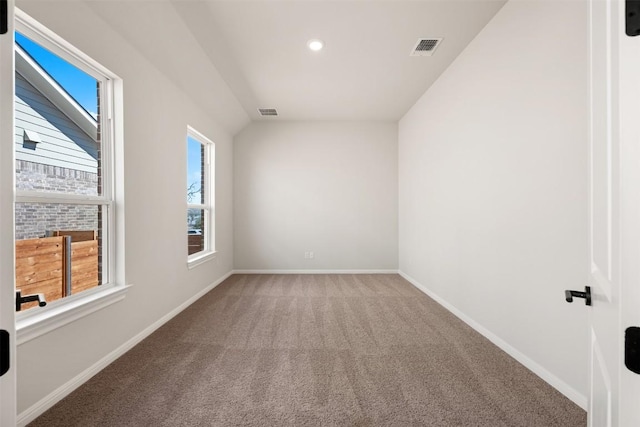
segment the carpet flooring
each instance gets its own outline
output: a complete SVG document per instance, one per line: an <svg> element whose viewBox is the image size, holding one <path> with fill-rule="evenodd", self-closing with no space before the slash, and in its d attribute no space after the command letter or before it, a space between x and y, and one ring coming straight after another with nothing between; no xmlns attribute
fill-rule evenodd
<svg viewBox="0 0 640 427"><path fill-rule="evenodd" d="M587 425L584 411L398 275L233 275L30 424L30 426L468 426L558 426L567 427Z"/></svg>

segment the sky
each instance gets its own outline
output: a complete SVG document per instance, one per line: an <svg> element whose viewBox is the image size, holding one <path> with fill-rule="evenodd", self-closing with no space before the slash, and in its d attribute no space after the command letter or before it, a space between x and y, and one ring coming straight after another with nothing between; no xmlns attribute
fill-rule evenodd
<svg viewBox="0 0 640 427"><path fill-rule="evenodd" d="M96 79L82 71L20 33L16 32L15 35L17 43L55 80L88 112L95 117L97 110L97 106Z"/></svg>
<svg viewBox="0 0 640 427"><path fill-rule="evenodd" d="M190 136L187 136L187 162L188 166L187 179L187 186L195 182L195 188L199 189L201 181L201 146L200 142ZM201 197L200 192L193 194L193 198L187 202L196 204L200 203Z"/></svg>

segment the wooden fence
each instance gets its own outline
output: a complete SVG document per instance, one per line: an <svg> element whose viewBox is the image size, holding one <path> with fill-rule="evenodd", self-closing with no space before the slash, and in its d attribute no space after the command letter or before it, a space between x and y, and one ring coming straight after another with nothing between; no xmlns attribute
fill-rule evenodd
<svg viewBox="0 0 640 427"><path fill-rule="evenodd" d="M16 241L16 289L21 291L22 295L37 293L43 293L47 302L51 302L66 296L97 286L99 282L98 254L99 250L97 237L95 231L55 231L52 237ZM23 304L22 309L38 306L36 302Z"/></svg>
<svg viewBox="0 0 640 427"><path fill-rule="evenodd" d="M201 251L204 249L204 244L203 235L193 235L189 234L188 237L188 255Z"/></svg>

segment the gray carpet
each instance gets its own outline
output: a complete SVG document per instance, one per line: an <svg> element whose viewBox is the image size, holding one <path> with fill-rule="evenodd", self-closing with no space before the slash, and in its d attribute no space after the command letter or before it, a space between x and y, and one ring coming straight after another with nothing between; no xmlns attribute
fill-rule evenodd
<svg viewBox="0 0 640 427"><path fill-rule="evenodd" d="M30 424L34 426L450 426L586 426L586 413L550 386L397 275L234 275Z"/></svg>

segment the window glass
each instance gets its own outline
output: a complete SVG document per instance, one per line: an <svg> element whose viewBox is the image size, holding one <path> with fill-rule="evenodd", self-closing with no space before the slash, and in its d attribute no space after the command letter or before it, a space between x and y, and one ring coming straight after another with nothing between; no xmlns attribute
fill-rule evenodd
<svg viewBox="0 0 640 427"><path fill-rule="evenodd" d="M188 135L187 140L188 170L188 179L187 202L191 204L196 203L204 203L205 190L203 181L204 177L204 145L192 137Z"/></svg>
<svg viewBox="0 0 640 427"><path fill-rule="evenodd" d="M204 223L205 211L201 209L188 209L187 213L188 231L188 256L198 252L204 251L204 236L203 231L205 230Z"/></svg>
<svg viewBox="0 0 640 427"><path fill-rule="evenodd" d="M16 158L16 190L93 195L99 195L101 190L100 155L102 151L99 130L99 102L100 82L96 79L20 33L16 31L16 79L15 108L16 126L15 130Z"/></svg>

